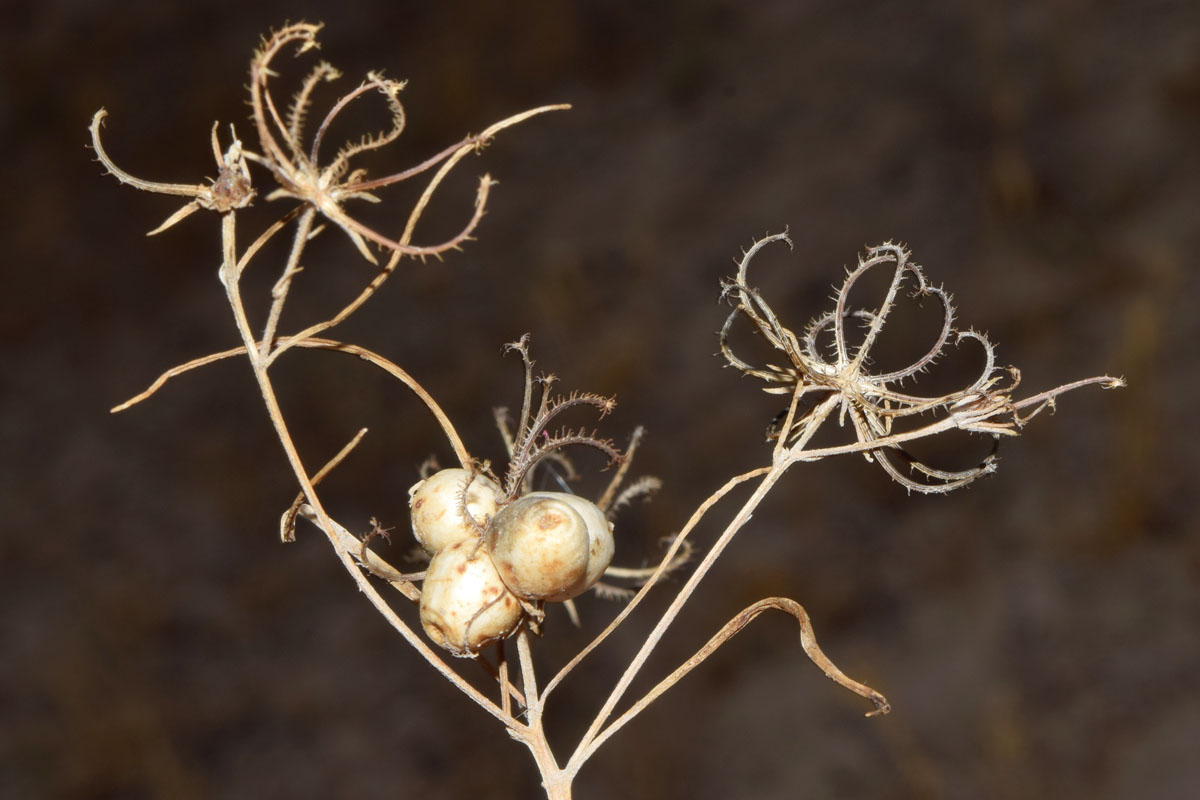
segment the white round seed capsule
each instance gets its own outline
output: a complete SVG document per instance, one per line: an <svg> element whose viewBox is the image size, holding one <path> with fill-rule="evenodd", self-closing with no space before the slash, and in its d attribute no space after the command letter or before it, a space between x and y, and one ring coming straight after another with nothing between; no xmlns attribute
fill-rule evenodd
<svg viewBox="0 0 1200 800"><path fill-rule="evenodd" d="M500 489L495 482L483 475L473 474L468 469L452 468L439 471L409 489L412 526L415 537L425 551L432 556L453 543L477 537L490 516L496 513ZM464 514L464 510L479 524L477 528Z"/></svg>
<svg viewBox="0 0 1200 800"><path fill-rule="evenodd" d="M556 497L529 495L516 500L497 512L485 540L495 565L503 581L514 594L525 599L559 601L572 597L583 590L588 563L589 543L585 522L571 505Z"/></svg>
<svg viewBox="0 0 1200 800"><path fill-rule="evenodd" d="M506 588L486 551L473 540L464 540L446 547L433 557L426 572L419 606L421 624L427 635L439 646L458 657L473 657L487 645L505 639L516 630L523 613L519 600Z"/></svg>
<svg viewBox="0 0 1200 800"><path fill-rule="evenodd" d="M513 593L522 598L533 600L562 601L576 596L597 582L612 559L614 550L611 525L596 505L576 495L551 492L535 492L518 499L496 513L485 537L485 545L489 550L501 578Z"/></svg>

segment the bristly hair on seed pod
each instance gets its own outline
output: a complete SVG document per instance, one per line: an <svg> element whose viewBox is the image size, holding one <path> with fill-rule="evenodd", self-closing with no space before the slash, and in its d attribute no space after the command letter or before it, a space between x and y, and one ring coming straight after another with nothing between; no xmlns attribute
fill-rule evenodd
<svg viewBox="0 0 1200 800"><path fill-rule="evenodd" d="M836 453L858 452L883 467L889 476L913 492L942 493L966 485L995 469L995 448L980 464L967 470L949 471L929 466L907 452L903 444L954 428L995 437L1018 435L1024 424L1043 409L1053 408L1058 395L1089 384L1112 388L1125 385L1123 379L1101 376L1066 384L1021 400L1012 399L1021 376L1015 367L997 367L993 343L974 329L956 330L950 295L941 287L932 285L904 247L891 243L869 248L835 293L835 308L815 318L806 326L803 340L783 325L759 292L748 285L747 270L753 258L766 244L782 241L793 247L786 232L758 240L742 257L736 277L722 282L722 296L735 305L719 334L721 353L731 367L767 383L764 392L791 396L790 406L769 426L768 437L775 439L775 459L811 460ZM943 313L940 329L930 349L908 366L889 372L871 372L869 355L907 281L912 299L934 298ZM915 382L948 347L972 341L983 350L983 367L971 384L942 396L924 396L896 388L906 381ZM787 365L753 366L734 354L728 340L734 321L744 316L772 347L786 355ZM851 290L866 273L875 268L891 268L892 277L883 301L873 308L853 308L848 300ZM857 443L823 450L803 450L816 431L836 411L842 425L849 419ZM848 344L847 322L854 318L866 327L861 343ZM906 418L926 421L920 428L897 432L892 423ZM823 335L833 335L829 356L822 355L816 342Z"/></svg>
<svg viewBox="0 0 1200 800"><path fill-rule="evenodd" d="M570 446L586 446L601 451L610 459L606 467L621 463L624 458L611 440L598 437L594 430L562 428L551 434L549 426L560 414L573 408L590 407L597 409L601 419L617 406L614 398L589 393L573 392L564 396L552 396L551 388L556 379L552 374L534 378L532 360L529 354L529 335L525 334L520 339L505 346L506 352L518 352L522 359L525 375L522 409L515 433L506 444L511 455L503 483L504 494L503 505L529 490L533 470L543 460L550 459L563 466L570 477L575 470L559 451ZM534 383L542 385L537 410L533 409Z"/></svg>

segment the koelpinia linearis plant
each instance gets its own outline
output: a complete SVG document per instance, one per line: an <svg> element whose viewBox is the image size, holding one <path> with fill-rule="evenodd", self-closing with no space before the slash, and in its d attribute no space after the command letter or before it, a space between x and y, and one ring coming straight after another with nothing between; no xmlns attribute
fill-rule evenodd
<svg viewBox="0 0 1200 800"><path fill-rule="evenodd" d="M474 458L433 396L403 368L375 352L324 336L363 305L406 258L441 257L472 239L487 207L493 182L481 177L472 211L457 234L437 244L416 244L413 234L436 190L454 166L506 129L564 105L543 106L510 116L400 172L373 179L351 162L396 140L405 128L400 83L374 73L334 103L308 140L305 126L320 86L339 77L337 70L323 61L310 70L284 112L271 92L276 62L288 46L301 55L317 49L318 24L285 25L265 38L251 61L249 89L257 151L244 146L231 125L229 145L222 151L217 123L209 133L218 175L208 183L173 184L144 181L118 168L104 151L99 133L107 112L97 111L90 126L93 149L108 172L134 188L188 199L151 234L167 230L199 210L215 212L220 220L222 248L219 275L241 344L167 370L146 390L112 410L121 411L151 396L171 378L225 358L246 357L300 492L281 518L281 538L292 541L299 517L323 531L340 562L370 603L427 662L531 751L549 798L568 798L577 772L611 736L765 610L782 611L797 620L803 652L835 682L872 702L871 715L890 710L884 695L844 675L818 648L808 615L796 601L775 597L759 600L733 617L699 651L618 713L631 684L712 566L768 493L794 464L855 452L881 465L889 476L910 490L946 493L995 469L993 456L971 470L948 471L924 464L906 453L905 444L954 429L996 438L1018 435L1024 424L1064 392L1086 385L1120 386L1121 380L1099 376L1015 400L1019 372L997 367L993 345L980 332L955 330L950 295L931 284L903 248L889 244L870 249L837 290L835 306L795 335L747 280L754 256L770 242L791 242L786 233L764 237L743 253L736 275L722 285L733 309L720 333L721 352L729 365L766 383L765 391L789 396L788 408L774 427L770 463L732 478L710 495L671 537L656 568L630 569L601 564L604 580L577 581L569 590L541 596L501 580L462 622L463 640L444 649L480 664L498 685L495 698L477 689L414 629L395 606L420 605L422 625L433 636L426 612L452 612L458 607L428 609L429 585L445 552L489 570L498 558L499 521L510 510L548 493L534 491L534 474L543 464L560 481L576 477L567 450L581 446L601 450L615 469L612 479L596 503L553 492L553 501L600 515L600 530L586 529L594 552L619 508L660 488L658 478L625 479L644 432L637 428L623 454L612 442L586 429L550 429L561 412L590 408L604 417L615 408L614 399L587 393L552 395L553 375L535 376L527 335L507 347L521 357L525 373L522 409L515 421L503 407L493 412L510 460L501 472ZM429 570L405 573L387 562L372 545L387 532L373 518L371 530L359 537L329 515L316 487L361 441L365 428L315 472L302 459L278 402L271 369L283 354L296 348L327 350L357 357L400 381L424 403L459 463L447 512L461 522L462 542L432 547ZM549 748L543 719L552 694L586 657L636 610L651 590L691 560L696 563L609 692L574 750L562 760ZM279 332L282 311L299 276L305 247L328 223L339 229L376 272L354 299L329 318L287 335ZM561 603L579 624L570 598L587 587L625 602L608 625L548 681L538 680L531 655L536 635L553 630L546 618L546 603ZM873 373L869 355L904 287L916 298L931 298L943 310L943 325L927 353L905 369ZM946 347L966 343L983 349L980 376L958 392L928 398L906 390ZM256 332L241 296L241 279L267 243L290 227L292 243L271 291L266 314ZM348 210L356 201L381 202L377 193L398 182L421 178L426 184L397 236L363 224ZM391 117L390 129L346 144L326 159L321 151L329 127L350 104L367 97L381 97ZM263 199L284 202L288 209L247 244L238 242L237 214L258 199L257 171L274 185ZM688 537L730 493L745 483L755 486L705 553L694 553ZM728 334L743 319L782 356L783 365L754 366L734 354ZM851 289L872 269L893 270L885 298L876 307L856 308L850 302ZM853 431L853 441L815 448L812 437L832 417ZM475 630L510 592L517 592L512 618L484 636ZM866 329L855 345L846 331L852 323ZM519 676L509 674L513 649Z"/></svg>

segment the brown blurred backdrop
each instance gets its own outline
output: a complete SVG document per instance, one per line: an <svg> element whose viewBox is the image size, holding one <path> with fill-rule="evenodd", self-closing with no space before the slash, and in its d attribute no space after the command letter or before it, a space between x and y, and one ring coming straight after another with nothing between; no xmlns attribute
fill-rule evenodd
<svg viewBox="0 0 1200 800"><path fill-rule="evenodd" d="M1128 390L1079 392L1002 449L1000 473L950 497L911 497L859 458L798 467L737 540L650 667L661 676L752 600L786 594L805 604L831 657L887 694L895 712L876 721L806 661L786 619L762 619L606 746L579 777L577 798L1182 798L1200 782L1200 559L1196 503L1197 275L1192 261L1200 243L1200 6L1190 2L1050 2L294 3L60 2L6 4L0 37L4 244L0 586L0 796L18 798L441 798L538 796L530 757L418 659L360 597L311 527L290 547L277 542L277 517L295 492L244 365L231 361L179 379L142 407L113 417L106 411L176 363L235 343L219 283L216 217L199 213L159 238L142 238L178 205L105 179L84 146L90 114L107 107L106 145L117 162L144 178L191 182L213 174L209 126L232 121L252 143L242 86L258 35L288 19L325 20L322 55L344 70L343 90L370 68L407 79L408 132L374 169L402 168L505 115L542 102L572 102L575 109L523 124L464 165L419 236L434 241L464 219L476 174L500 179L476 242L442 262L411 263L340 333L404 364L440 399L479 455L501 458L490 407L519 403L519 368L499 347L528 330L539 365L571 387L618 395L604 431L620 440L639 422L651 432L635 466L666 480L661 496L623 518L618 559L637 563L726 477L765 462L762 431L779 406L715 359L718 281L752 237L790 226L798 249L773 253L756 268L778 311L797 325L826 308L831 285L864 245L897 238L957 297L961 323L987 330L1032 390L1102 372L1127 376ZM428 418L406 393L351 360L300 352L278 374L302 451L316 464L364 425L372 432L327 487L336 516L364 530L371 515L404 531L407 487L430 452L448 456ZM371 273L336 230L314 242L283 326L291 330L348 297ZM640 615L559 694L548 724L563 749L576 739L650 619ZM541 649L549 669L587 640L558 617ZM592 630L614 607L588 599L581 609ZM247 291L270 286L265 263Z"/></svg>

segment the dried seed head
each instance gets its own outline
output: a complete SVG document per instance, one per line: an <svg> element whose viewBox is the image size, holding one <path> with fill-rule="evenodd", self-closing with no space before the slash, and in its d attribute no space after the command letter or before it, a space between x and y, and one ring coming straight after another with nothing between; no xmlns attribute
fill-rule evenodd
<svg viewBox="0 0 1200 800"><path fill-rule="evenodd" d="M424 550L432 556L454 543L477 537L487 523L488 518L496 513L500 490L496 483L486 477L461 468L443 469L409 489L413 534Z"/></svg>
<svg viewBox="0 0 1200 800"><path fill-rule="evenodd" d="M446 547L433 557L426 572L420 603L420 621L427 635L440 647L459 657L473 657L487 645L505 639L516 630L522 615L521 603L505 586L487 553L472 540L464 540Z"/></svg>
<svg viewBox="0 0 1200 800"><path fill-rule="evenodd" d="M495 516L484 541L504 582L513 593L523 598L533 600L563 601L578 595L598 581L612 559L614 550L611 525L596 505L575 495L549 492L536 492L522 497L500 510Z"/></svg>

